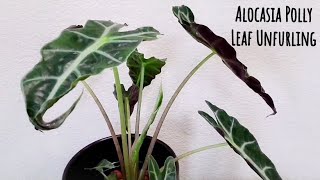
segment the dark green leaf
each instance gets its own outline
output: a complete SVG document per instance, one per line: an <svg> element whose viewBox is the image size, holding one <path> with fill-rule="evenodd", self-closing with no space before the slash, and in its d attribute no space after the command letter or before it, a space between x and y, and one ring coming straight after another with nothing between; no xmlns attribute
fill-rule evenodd
<svg viewBox="0 0 320 180"><path fill-rule="evenodd" d="M146 59L143 54L138 52L139 51L134 51L128 59L127 61L127 65L129 69L129 74L134 84L139 85L140 76L141 68L144 67L144 87L149 85L151 82L155 77L157 75L161 73L161 69L165 64L165 59L160 59L153 57Z"/></svg>
<svg viewBox="0 0 320 180"><path fill-rule="evenodd" d="M252 76L249 75L247 71L247 67L238 60L235 49L222 37L219 36L212 32L207 26L200 24L194 23L194 16L191 10L186 6L174 6L173 11L174 15L177 17L179 22L188 33L195 39L217 53L221 58L224 64L239 78L250 88L255 92L261 96L270 107L273 111L273 115L277 113L274 103L271 97L266 93L258 80Z"/></svg>
<svg viewBox="0 0 320 180"><path fill-rule="evenodd" d="M148 59L144 58L144 54L137 52L139 51L134 51L130 56L127 61L127 65L129 69L129 74L133 82L133 83L126 92L125 87L123 90L125 96L129 97L130 110L130 114L132 114L135 105L138 101L139 95L139 84L141 68L143 67L144 71L144 87L150 85L152 81L156 76L157 75L161 73L161 69L165 64L165 60L163 59L158 59L154 57L152 57ZM114 94L116 97L116 92L114 89Z"/></svg>
<svg viewBox="0 0 320 180"><path fill-rule="evenodd" d="M149 178L151 180L159 180L161 179L161 175L160 170L158 164L154 158L155 157L151 156L149 162L148 166Z"/></svg>
<svg viewBox="0 0 320 180"><path fill-rule="evenodd" d="M120 28L126 26L109 21L101 21L89 20L84 27L80 26L75 26L68 28L62 32L60 36L56 39L44 46L41 51L42 59L22 80L22 87L26 102L27 112L31 121L37 129L44 130L49 130L59 127L64 121L66 117L70 114L76 103L63 115L49 122L43 121L43 116L48 109L52 107L55 103L74 88L78 82L87 78L92 75L98 74L107 68L115 67L124 62L143 40L155 40L159 32L151 27L143 27L131 31L119 32Z"/></svg>
<svg viewBox="0 0 320 180"><path fill-rule="evenodd" d="M163 179L164 180L176 180L177 178L176 170L175 161L173 157L169 156L165 161L164 169L161 172Z"/></svg>
<svg viewBox="0 0 320 180"><path fill-rule="evenodd" d="M199 111L199 114L213 126L219 133L228 143L232 149L242 157L248 164L262 179L267 180L281 180L281 178L276 169L276 168L272 162L261 150L255 137L251 134L249 130L240 124L238 120L233 117L228 115L225 111L221 109L207 101L207 103L211 110L214 112L215 118L213 118L209 115L203 111Z"/></svg>
<svg viewBox="0 0 320 180"><path fill-rule="evenodd" d="M129 101L130 113L131 115L134 109L135 104L138 102L139 92L139 87L137 85L133 84L127 89L129 90L126 90L123 84L121 84L123 95L123 97L128 97ZM115 85L114 84L114 89L113 93L116 99L117 99L117 94Z"/></svg>
<svg viewBox="0 0 320 180"><path fill-rule="evenodd" d="M164 166L160 169L155 159L151 156L149 162L148 167L149 175L149 179L152 180L176 180L177 178L177 176L175 162L174 158L170 156L165 160Z"/></svg>

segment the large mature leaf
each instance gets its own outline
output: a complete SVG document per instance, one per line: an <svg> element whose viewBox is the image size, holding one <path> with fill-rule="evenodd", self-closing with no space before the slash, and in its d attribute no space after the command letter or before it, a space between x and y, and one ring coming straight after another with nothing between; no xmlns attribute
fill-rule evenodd
<svg viewBox="0 0 320 180"><path fill-rule="evenodd" d="M274 103L271 97L266 93L258 80L252 76L249 75L247 71L247 67L238 60L235 49L222 37L218 36L211 31L207 26L200 24L195 23L193 14L191 10L186 6L174 6L173 11L174 15L177 17L179 22L190 35L195 39L217 53L221 58L224 64L239 78L249 86L252 90L260 95L271 108L273 111L273 115L277 113Z"/></svg>
<svg viewBox="0 0 320 180"><path fill-rule="evenodd" d="M164 167L163 167L160 169L155 159L151 156L149 162L148 166L149 178L151 180L175 180L177 179L177 175L176 170L175 161L173 157L169 156L165 161Z"/></svg>
<svg viewBox="0 0 320 180"><path fill-rule="evenodd" d="M75 105L60 117L48 122L43 121L43 116L47 110L51 107L61 98L74 88L79 81L83 80L92 75L95 75L103 71L104 69L114 67L126 61L130 55L142 41L153 40L159 35L158 31L151 27L144 27L129 31L119 32L120 28L126 26L109 21L103 21L89 20L84 27L76 26L64 30L59 37L43 47L41 51L42 59L22 80L22 87L26 100L27 112L31 121L37 129L48 130L56 128L60 126L71 112Z"/></svg>
<svg viewBox="0 0 320 180"><path fill-rule="evenodd" d="M233 148L235 152L239 154L248 164L262 179L269 180L281 180L281 178L272 162L261 150L255 137L250 133L248 129L241 125L238 120L233 117L228 115L224 110L220 109L216 106L207 101L206 102L210 108L214 113L215 119L203 111L199 111L199 114L207 120L209 124L213 126L223 138L227 141L231 148Z"/></svg>

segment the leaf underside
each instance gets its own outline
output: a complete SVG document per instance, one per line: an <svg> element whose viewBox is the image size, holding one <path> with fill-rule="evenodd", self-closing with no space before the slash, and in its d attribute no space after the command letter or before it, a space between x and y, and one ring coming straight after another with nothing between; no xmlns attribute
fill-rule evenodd
<svg viewBox="0 0 320 180"><path fill-rule="evenodd" d="M215 119L208 114L200 110L199 113L210 125L214 127L217 131L227 142L232 149L244 159L247 163L262 179L267 180L281 180L281 178L276 169L276 168L272 162L261 150L255 137L251 134L249 130L240 124L238 120L233 117L228 115L225 111L221 109L207 101L206 102L215 115Z"/></svg>
<svg viewBox="0 0 320 180"><path fill-rule="evenodd" d="M176 6L172 8L174 14L178 19L178 21L189 34L195 39L199 42L206 46L210 49L216 52L221 58L224 64L239 78L250 88L256 93L259 94L273 111L272 115L277 113L273 100L270 95L266 93L261 84L255 77L249 75L247 71L247 67L243 64L237 59L236 51L224 38L217 35L210 30L207 26L200 24L195 23L193 14L190 8L186 6Z"/></svg>
<svg viewBox="0 0 320 180"><path fill-rule="evenodd" d="M22 80L22 89L25 97L27 110L30 120L37 129L44 130L48 130L56 128L60 126L75 107L76 103L65 113L59 117L51 121L47 122L43 121L43 116L48 109L52 107L55 103L74 88L78 82L92 76L100 73L105 69L115 67L126 61L131 54L142 41L155 40L160 33L152 27L143 27L135 30L118 32L125 25L115 23L111 21L106 21L88 20L84 27L80 26L73 26L66 29L61 33L59 37L43 47L41 51L42 59Z"/></svg>

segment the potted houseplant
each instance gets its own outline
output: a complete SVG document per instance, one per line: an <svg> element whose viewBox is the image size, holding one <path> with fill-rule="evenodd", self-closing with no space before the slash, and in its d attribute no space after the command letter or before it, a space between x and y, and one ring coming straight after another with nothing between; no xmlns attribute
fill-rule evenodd
<svg viewBox="0 0 320 180"><path fill-rule="evenodd" d="M186 77L178 87L166 106L160 118L156 129L152 137L147 137L147 132L155 120L163 99L163 93L161 89L151 115L145 127L140 131L140 113L144 87L150 85L153 79L158 75L165 64L164 60L153 57L146 59L142 53L138 52L138 45L144 41L155 40L160 33L152 27L144 27L128 31L119 31L126 24L120 24L110 21L104 21L88 20L85 26L77 25L65 29L58 38L44 46L41 51L42 59L22 80L22 89L25 97L28 116L37 130L43 131L58 128L75 108L80 99L81 95L66 112L49 122L43 120L44 113L60 99L70 92L80 81L87 91L93 98L102 114L108 126L112 136L94 143L81 150L70 162L65 171L63 179L84 179L84 176L69 176L69 174L76 174L82 170L88 172L94 171L102 174L96 179L125 179L129 180L144 179L178 179L178 161L192 154L209 149L228 145L245 160L254 171L263 179L279 180L281 178L272 162L260 149L256 140L249 130L240 124L239 121L208 101L206 102L213 113L214 117L202 111L198 112L227 142L201 148L178 156L166 145L157 139L160 129L171 106L181 90L195 72L213 56L218 55L229 69L255 92L260 95L276 114L276 109L272 99L264 90L258 80L247 73L247 67L238 60L234 48L223 38L214 34L207 26L195 23L192 11L186 6L173 7L173 12L182 26L192 37L212 50L210 54L201 61ZM85 81L88 77L98 74L106 69L112 69L115 81L114 88L114 94L118 102L121 130L121 134L117 136L113 128L111 121L98 98L90 87ZM132 80L132 84L127 90L121 82L117 66L125 62L129 70L129 75ZM131 113L136 110L135 132L131 132L131 118ZM81 165L80 170L72 166L81 159L91 161ZM101 148L103 152L111 154L111 157L100 156ZM89 157L97 157L93 162Z"/></svg>

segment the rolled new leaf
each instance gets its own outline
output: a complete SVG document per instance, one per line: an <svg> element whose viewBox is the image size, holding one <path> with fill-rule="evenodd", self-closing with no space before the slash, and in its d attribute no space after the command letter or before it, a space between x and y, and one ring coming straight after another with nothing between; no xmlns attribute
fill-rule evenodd
<svg viewBox="0 0 320 180"><path fill-rule="evenodd" d="M267 94L263 88L258 80L252 76L249 75L247 71L247 67L238 60L235 49L222 37L218 36L210 30L207 26L200 24L195 23L193 14L190 8L186 6L174 6L173 11L174 15L177 17L179 22L188 33L195 39L217 53L221 58L224 64L239 78L244 82L255 92L260 95L273 111L273 115L277 113L274 103L270 95Z"/></svg>
<svg viewBox="0 0 320 180"><path fill-rule="evenodd" d="M136 143L133 147L134 147L132 155L133 162L137 162L139 158L139 155L140 149L147 135L147 133L149 130L154 121L161 106L163 101L163 91L161 86L158 95L157 100L153 109L152 114L151 114L149 119L143 130Z"/></svg>
<svg viewBox="0 0 320 180"><path fill-rule="evenodd" d="M130 114L132 114L135 105L138 101L139 93L139 87L137 85L133 84L128 88L128 89L127 91L122 83L121 85L123 97L127 97L129 100ZM114 89L113 93L116 99L117 99L117 96L116 87L114 84Z"/></svg>
<svg viewBox="0 0 320 180"><path fill-rule="evenodd" d="M215 115L215 119L208 114L200 110L199 113L209 124L213 126L222 137L226 140L230 147L244 159L248 164L262 179L267 180L281 180L281 178L276 169L276 168L272 162L261 150L257 141L253 135L251 134L249 130L240 124L238 120L233 117L228 115L225 111L221 109L207 101L206 102Z"/></svg>
<svg viewBox="0 0 320 180"><path fill-rule="evenodd" d="M43 116L48 109L52 107L55 103L74 88L78 82L87 78L90 76L98 74L105 69L117 66L126 61L130 55L142 41L155 40L160 33L152 27L143 27L135 30L118 32L125 25L115 23L111 21L106 21L88 20L84 27L80 26L75 26L68 28L62 32L60 36L56 39L44 46L41 51L42 59L22 80L22 89L25 97L27 110L30 120L37 129L44 130L48 130L56 128L60 126L71 112L75 105L75 103L64 115L46 123L43 119Z"/></svg>

